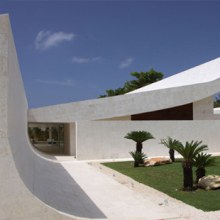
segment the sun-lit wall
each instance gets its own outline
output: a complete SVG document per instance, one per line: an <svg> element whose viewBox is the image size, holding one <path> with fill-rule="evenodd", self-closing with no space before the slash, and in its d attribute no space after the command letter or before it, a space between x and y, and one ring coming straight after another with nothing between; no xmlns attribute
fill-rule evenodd
<svg viewBox="0 0 220 220"><path fill-rule="evenodd" d="M144 130L150 132L156 138L143 143L143 151L149 156L168 156L168 151L164 146L160 144L160 139L170 136L183 142L194 140L201 140L209 146L209 152L216 153L220 151L219 143L220 141L219 137L220 125L219 120L197 120L193 121L82 121L77 123L77 159L82 159L126 158L130 158L129 152L135 150L135 142L125 139L124 136L129 132L135 130Z"/></svg>
<svg viewBox="0 0 220 220"><path fill-rule="evenodd" d="M97 208L93 211L95 206L92 201L88 198L61 164L53 160L44 157L35 150L33 148L30 143L27 132L27 102L23 85L12 34L8 15L0 15L0 168L1 188L0 195L1 199L0 208L0 219L18 219L22 220L33 219L60 219L67 220L80 218L74 216L84 217L89 219L98 217L95 211L100 210Z"/></svg>
<svg viewBox="0 0 220 220"><path fill-rule="evenodd" d="M209 120L214 119L213 101L213 97L211 95L210 97L197 101L193 103L193 116L194 120Z"/></svg>

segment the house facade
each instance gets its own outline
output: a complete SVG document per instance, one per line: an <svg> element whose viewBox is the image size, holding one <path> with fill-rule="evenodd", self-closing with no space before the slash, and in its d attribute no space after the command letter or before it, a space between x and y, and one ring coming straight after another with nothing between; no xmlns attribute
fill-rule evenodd
<svg viewBox="0 0 220 220"><path fill-rule="evenodd" d="M143 150L148 156L159 155L167 155L167 150L159 143L161 138L172 137L181 141L194 140L201 140L209 146L209 151L213 153L219 153L219 138L220 123L219 110L214 111L212 96L220 91L220 58L216 59L183 72L125 95L114 97L63 104L29 110L22 79L8 15L0 15L0 158L1 189L0 194L0 215L2 219L56 219L60 220L106 218L103 214L77 183L64 168L61 162L54 157L49 157L34 147L28 134L28 124L41 126L44 131L49 127L49 144L54 143L53 136L53 128L63 134L63 139L59 139L59 144L64 140L66 154L73 156L80 160L88 159L125 158L129 156L129 151L134 150L134 143L124 138L127 132L134 130L146 130L152 133L155 139L148 141L144 146Z"/></svg>
<svg viewBox="0 0 220 220"><path fill-rule="evenodd" d="M131 92L127 94L118 96L72 103L63 104L33 109L28 109L28 121L34 123L65 123L67 135L66 143L68 154L74 156L78 159L96 159L125 158L129 157L129 151L134 149L134 144L130 141L124 139L125 134L133 130L145 130L151 132L155 138L144 143L144 152L149 156L160 156L167 155L166 149L159 144L160 139L170 136L183 142L194 140L201 140L209 146L209 152L214 153L219 151L218 140L218 131L220 124L218 110L213 108L213 95L219 92L220 84L220 58L213 60L177 74L160 81Z"/></svg>

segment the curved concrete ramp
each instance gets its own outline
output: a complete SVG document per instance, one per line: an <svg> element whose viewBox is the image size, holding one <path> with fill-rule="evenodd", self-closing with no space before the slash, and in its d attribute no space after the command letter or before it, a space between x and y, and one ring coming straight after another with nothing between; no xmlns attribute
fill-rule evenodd
<svg viewBox="0 0 220 220"><path fill-rule="evenodd" d="M62 189L58 188L56 189L62 191L59 195L60 197L62 193L62 197L56 201L57 196L55 191L53 198L51 198L52 194L47 192L46 191L44 197L48 196L47 200L49 205L55 207L52 208L47 205L34 196L25 186L16 170L9 144L7 138L0 138L0 174L1 178L0 185L0 220L12 220L23 219L27 220L31 219L36 220L62 220L81 219L85 219L83 218L76 217L57 211L63 208L63 212L70 210L72 207L72 214L75 215L86 217L90 219L95 218L99 218L104 216L94 204L76 183L72 180L74 188L71 190L76 193L74 196L74 201L66 207L64 206L67 204L68 198L66 198L66 193ZM62 207L57 207L57 202L61 202ZM73 195L69 194L69 198L73 199ZM59 185L55 181L53 184ZM47 185L43 186L47 189ZM54 204L51 204L53 200ZM55 208L59 209L57 210L53 208ZM50 183L48 186L52 184Z"/></svg>
<svg viewBox="0 0 220 220"><path fill-rule="evenodd" d="M1 176L0 187L0 219L30 219L39 220L41 219L50 220L78 219L78 217L93 219L94 218L105 218L105 216L100 210L68 173L60 163L48 160L42 157L33 150L27 135L27 110L28 108L15 48L8 15L0 15L0 158L0 172Z"/></svg>

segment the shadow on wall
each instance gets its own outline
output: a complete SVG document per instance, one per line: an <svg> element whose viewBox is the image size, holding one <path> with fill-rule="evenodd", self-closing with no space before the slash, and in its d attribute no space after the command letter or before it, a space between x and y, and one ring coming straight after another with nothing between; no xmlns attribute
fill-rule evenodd
<svg viewBox="0 0 220 220"><path fill-rule="evenodd" d="M13 159L20 177L25 185L33 194L35 196L50 206L62 212L72 215L91 219L96 218L106 218L99 208L93 202L76 182L58 162L54 162L46 159L41 156L33 150L29 142L27 131L27 111L28 107L24 88L21 75L12 33L10 27L9 17L7 16L0 16L0 63L2 64L2 68L0 68L0 80L1 84L0 89L1 106L0 113L0 130L5 132L3 138L6 138L9 142L8 148L11 148ZM23 200L27 199L23 194L19 194L19 198L14 198L13 203L20 202L26 204ZM16 190L16 183L10 179L11 183L6 187L10 188L12 185ZM32 197L31 199L25 202L32 202ZM10 205L7 209L11 209Z"/></svg>

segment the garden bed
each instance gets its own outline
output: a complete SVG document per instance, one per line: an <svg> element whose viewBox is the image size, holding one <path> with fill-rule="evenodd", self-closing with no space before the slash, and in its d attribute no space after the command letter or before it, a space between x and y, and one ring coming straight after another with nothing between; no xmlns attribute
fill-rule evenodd
<svg viewBox="0 0 220 220"><path fill-rule="evenodd" d="M177 162L170 164L151 167L143 167L133 168L133 162L129 161L130 162L117 162L103 163L103 165L115 170L125 175L130 177L136 181L149 186L167 194L172 197L182 201L187 204L191 205L199 209L206 211L215 211L220 210L220 189L212 191L207 191L200 189L191 192L187 192L182 190L183 178L181 162ZM220 157L216 157L216 166L207 167L207 175L211 174L220 175ZM195 170L194 173L195 178Z"/></svg>

